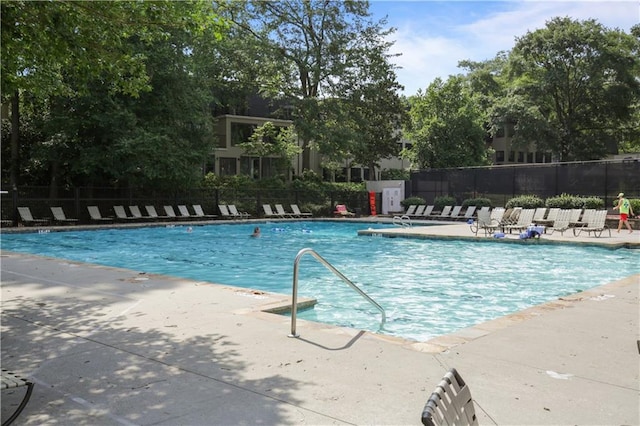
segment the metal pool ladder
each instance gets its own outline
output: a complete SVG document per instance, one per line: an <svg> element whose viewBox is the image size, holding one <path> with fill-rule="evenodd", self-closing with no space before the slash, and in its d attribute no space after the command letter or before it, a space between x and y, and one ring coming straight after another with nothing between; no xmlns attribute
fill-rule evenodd
<svg viewBox="0 0 640 426"><path fill-rule="evenodd" d="M346 277L332 265L311 248L303 248L298 253L294 261L291 315L291 332L288 337L300 337L296 332L297 306L298 276L299 262L303 255L310 254L328 269L340 278L353 289L357 292L377 309L381 312L381 321L380 328L382 328L386 321L386 314L383 308L357 286Z"/></svg>

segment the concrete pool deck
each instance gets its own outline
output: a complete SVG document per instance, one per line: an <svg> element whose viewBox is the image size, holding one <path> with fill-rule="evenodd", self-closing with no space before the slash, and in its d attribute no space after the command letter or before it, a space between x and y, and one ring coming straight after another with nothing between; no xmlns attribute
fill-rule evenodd
<svg viewBox="0 0 640 426"><path fill-rule="evenodd" d="M15 424L131 425L344 424L420 424L420 413L431 392L447 369L455 366L469 385L481 424L516 425L640 425L639 274L426 342L414 342L298 320L299 338L289 338L290 318L263 312L288 302L291 297L184 279L2 251L1 357L2 367L33 378L36 383L31 400ZM420 226L387 230L394 236L448 238L470 236L468 225ZM550 242L559 237L573 243L640 246L640 233L613 232L612 237L542 236ZM5 420L21 396L21 390L2 392L2 416Z"/></svg>

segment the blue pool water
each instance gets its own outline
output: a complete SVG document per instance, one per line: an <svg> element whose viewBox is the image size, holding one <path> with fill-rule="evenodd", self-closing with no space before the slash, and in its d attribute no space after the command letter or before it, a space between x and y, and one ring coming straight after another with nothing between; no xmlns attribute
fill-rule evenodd
<svg viewBox="0 0 640 426"><path fill-rule="evenodd" d="M291 295L294 258L301 248L311 247L387 310L387 324L378 331L380 316L376 310L310 255L302 258L299 271L299 296L317 298L316 308L298 313L300 318L380 332L421 341L632 275L640 272L640 257L637 250L536 244L513 244L443 240L428 240L356 236L359 229L386 227L380 224L320 222L259 223L262 230L261 238L250 238L255 224L219 224L193 227L190 232L187 226L16 234L2 234L2 249L125 268L150 273L158 273Z"/></svg>

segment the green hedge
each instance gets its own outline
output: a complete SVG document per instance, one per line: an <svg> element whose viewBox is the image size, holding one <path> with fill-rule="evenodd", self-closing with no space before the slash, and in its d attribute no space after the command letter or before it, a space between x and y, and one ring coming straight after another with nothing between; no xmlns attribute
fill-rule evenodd
<svg viewBox="0 0 640 426"><path fill-rule="evenodd" d="M515 197L507 201L505 208L521 207L529 209L533 208L537 208L545 206L545 202L537 196L533 195L525 195L521 196Z"/></svg>
<svg viewBox="0 0 640 426"><path fill-rule="evenodd" d="M492 203L490 199L488 198L470 198L463 201L462 206L464 208L466 208L470 206L476 206L477 208L486 207L492 207Z"/></svg>
<svg viewBox="0 0 640 426"><path fill-rule="evenodd" d="M405 211L409 206L414 205L424 205L426 204L426 200L420 197L408 197L401 201L401 205L405 208Z"/></svg>

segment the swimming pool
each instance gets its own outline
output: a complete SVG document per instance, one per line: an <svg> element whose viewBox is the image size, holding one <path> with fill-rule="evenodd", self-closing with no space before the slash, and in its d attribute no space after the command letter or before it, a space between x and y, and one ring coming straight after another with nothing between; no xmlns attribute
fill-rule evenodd
<svg viewBox="0 0 640 426"><path fill-rule="evenodd" d="M387 321L382 333L423 341L564 296L632 275L640 272L638 250L553 245L482 243L464 241L361 237L356 231L370 227L381 228L387 225L377 224L308 221L310 222L261 222L262 237L250 238L256 223L202 225L193 227L181 226L17 234L2 234L1 249L170 275L291 295L293 261L300 248L311 247L386 309ZM299 318L378 332L380 314L373 307L310 256L304 256L299 265L299 296L319 299L316 308L297 313Z"/></svg>

